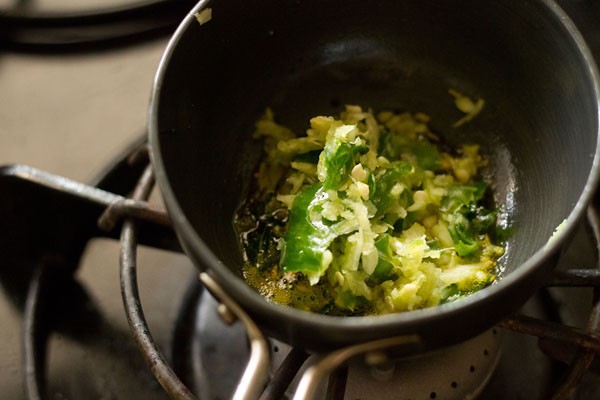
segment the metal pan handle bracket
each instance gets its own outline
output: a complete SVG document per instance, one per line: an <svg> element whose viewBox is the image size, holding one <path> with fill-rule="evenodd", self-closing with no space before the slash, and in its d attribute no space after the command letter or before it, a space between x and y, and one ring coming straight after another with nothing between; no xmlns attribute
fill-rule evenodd
<svg viewBox="0 0 600 400"><path fill-rule="evenodd" d="M314 362L308 367L302 376L294 396L293 400L307 400L314 399L318 389L325 378L352 358L363 355L367 364L376 366L391 361L384 350L393 348L397 351L409 351L422 346L422 339L417 334L411 334L387 338L359 344L343 348L322 356L316 358Z"/></svg>
<svg viewBox="0 0 600 400"><path fill-rule="evenodd" d="M203 284L220 302L219 312L225 323L232 323L236 320L240 320L245 326L250 343L251 350L250 359L233 397L234 400L255 399L259 397L267 381L270 367L270 354L268 342L258 327L243 310L221 287L207 272L200 273L200 279ZM322 381L338 368L353 357L363 355L368 364L377 365L389 362L389 358L384 350L392 348L400 352L412 350L421 346L422 342L417 334L392 337L351 346L320 356L316 357L314 362L308 367L302 376L294 396L293 400L306 400L313 399Z"/></svg>
<svg viewBox="0 0 600 400"><path fill-rule="evenodd" d="M221 287L209 274L202 272L200 275L200 280L203 284L220 303L218 311L221 316L226 323L230 324L237 320L241 321L246 329L247 334L250 344L250 358L240 381L232 398L234 400L251 400L259 398L268 380L270 368L270 353L269 344L262 332L249 316L243 310Z"/></svg>

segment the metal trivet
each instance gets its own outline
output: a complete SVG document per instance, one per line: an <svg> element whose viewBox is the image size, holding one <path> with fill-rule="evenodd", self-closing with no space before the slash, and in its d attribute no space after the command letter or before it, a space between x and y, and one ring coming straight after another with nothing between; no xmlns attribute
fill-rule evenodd
<svg viewBox="0 0 600 400"><path fill-rule="evenodd" d="M129 324L133 335L153 374L169 396L174 399L192 399L196 398L173 371L155 344L145 319L137 287L136 270L136 247L139 242L162 248L178 249L178 244L170 228L170 221L164 209L146 202L154 183L151 168L140 166L139 159L146 159L147 151L145 145L120 162L95 187L76 182L25 166L11 166L0 168L0 183L23 187L39 196L58 196L51 205L80 209L77 219L90 219L102 214L98 225L109 230L119 224L122 218L120 270L122 295ZM568 364L560 382L546 397L554 399L567 399L574 393L600 349L600 273L596 270L571 269L556 272L545 286L594 287L594 302L585 330L519 314L506 319L497 326L516 332L539 338L539 344L544 353ZM240 320L246 329L250 345L250 359L234 394L234 399L280 399L307 357L301 349L292 349L268 383L270 352L269 342L250 318L219 286L207 273L200 273L200 280L220 303L218 310L222 319L228 323ZM28 284L23 330L25 387L29 399L44 399L44 362L46 357L43 304L39 301L47 291L51 291L56 281L71 274L83 248L83 244L61 254L55 251L40 258ZM326 399L341 399L344 392L343 378L338 380L340 368L358 357L363 358L369 366L384 366L391 361L387 356L386 349L410 345L417 339L411 335L388 338L352 346L319 356L304 370L293 399L309 399L314 395L325 377L330 377ZM600 247L600 222L596 210L591 206L586 217L595 243L595 253ZM49 229L59 229L53 234L80 235L82 243L101 232L96 229L72 233L64 232L57 226L42 229L42 235ZM19 242L26 233L24 215L15 215L14 225L22 227L16 232L14 246L28 246ZM131 198L115 193L127 193L126 185L142 168L144 172L135 189ZM35 218L36 213L46 211L34 209L26 218ZM430 392L430 398L435 398L438 393ZM120 173L125 180L115 180ZM54 245L60 248L58 239Z"/></svg>

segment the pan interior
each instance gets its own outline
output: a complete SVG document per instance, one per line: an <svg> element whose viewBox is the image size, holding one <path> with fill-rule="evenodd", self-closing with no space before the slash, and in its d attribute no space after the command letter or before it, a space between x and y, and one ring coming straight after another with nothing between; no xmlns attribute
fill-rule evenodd
<svg viewBox="0 0 600 400"><path fill-rule="evenodd" d="M491 162L488 169L497 203L503 205L503 217L513 228L502 263L507 275L542 248L559 224L569 215L584 189L592 167L597 137L597 106L591 73L571 36L543 2L506 0L494 2L466 1L308 1L277 0L253 2L229 0L211 3L213 19L202 26L191 19L166 63L158 98L158 143L169 183L185 216L222 265L239 274L241 255L231 221L236 209L246 194L249 177L260 155L260 144L250 140L254 123L267 106L273 109L279 121L300 133L305 130L312 115L339 113L342 104L357 104L367 107L426 112L431 116L431 126L451 144L478 143ZM458 129L451 126L461 116L448 93L449 87L487 102L483 112L470 123Z"/></svg>

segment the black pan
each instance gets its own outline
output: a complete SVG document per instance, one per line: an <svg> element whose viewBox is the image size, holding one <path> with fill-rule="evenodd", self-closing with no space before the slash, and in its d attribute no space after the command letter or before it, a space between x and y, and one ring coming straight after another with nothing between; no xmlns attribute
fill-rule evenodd
<svg viewBox="0 0 600 400"><path fill-rule="evenodd" d="M586 208L598 180L598 74L586 45L566 15L552 1L477 1L403 0L376 1L336 0L223 0L213 2L201 1L176 32L160 64L150 105L150 133L151 153L159 184L183 247L199 269L207 271L269 334L290 344L323 350L393 335L417 334L429 348L468 338L488 328L519 308L545 280ZM503 219L513 227L498 282L462 300L432 308L391 315L361 317L336 317L312 314L270 303L245 284L240 275L242 256L231 221L236 209L246 194L249 178L260 154L260 144L250 140L254 122L269 105L282 123L302 133L312 115L337 113L347 103L373 107L425 112L431 116L432 126L449 144L478 143L491 161L489 169L496 201L504 207ZM462 128L451 128L460 115L448 94L449 87L487 102L482 114ZM200 26L192 13L211 6L213 19ZM564 228L550 240L556 228L566 220Z"/></svg>

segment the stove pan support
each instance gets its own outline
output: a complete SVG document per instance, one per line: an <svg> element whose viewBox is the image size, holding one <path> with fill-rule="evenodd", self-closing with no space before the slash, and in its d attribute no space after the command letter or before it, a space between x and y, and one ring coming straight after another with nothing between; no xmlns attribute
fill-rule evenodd
<svg viewBox="0 0 600 400"><path fill-rule="evenodd" d="M136 259L137 235L137 227L131 216L124 221L121 236L120 270L121 292L128 322L132 331L135 340L152 372L166 392L174 399L191 400L196 398L192 393L179 379L155 344L144 316L137 285ZM144 200L149 196L154 182L151 168L147 167L133 194L133 201L139 201ZM121 200L113 203L102 216L99 221L99 225L110 226L106 221L115 221L113 215L117 213L122 214L125 200Z"/></svg>
<svg viewBox="0 0 600 400"><path fill-rule="evenodd" d="M600 218L597 208L593 205L588 208L587 215L587 224L594 242L596 265L594 269L570 269L565 271L557 270L546 285L546 287L593 287L593 304L584 329L579 329L552 322L545 321L519 314L508 318L500 323L499 326L520 333L538 337L539 346L545 354L568 365L561 379L550 395L551 400L564 400L572 398L584 376L600 351Z"/></svg>
<svg viewBox="0 0 600 400"><path fill-rule="evenodd" d="M0 168L0 183L20 193L34 194L39 198L42 192L54 206L62 206L66 199L70 199L68 205L84 213L76 218L87 220L93 216L97 217L105 210L99 224L109 228L116 224L120 218L125 217L121 238L123 242L121 261L122 288L126 310L134 334L139 336L138 342L157 379L172 389L167 391L173 399L190 399L194 398L170 368L152 341L152 337L145 323L136 281L136 246L138 241L159 247L174 249L178 248L172 230L168 229L169 220L165 211L142 200L146 198L153 184L152 171L147 167L132 200L102 189L78 183L25 166L9 166ZM502 322L498 326L518 332L539 337L543 352L557 359L567 361L569 367L560 384L550 396L555 399L565 399L574 391L600 349L600 304L597 288L595 302L585 330L515 314ZM38 343L44 331L40 327L40 317L43 313L36 302L45 286L43 268L30 281L26 310L24 336L26 382L29 388L28 393L30 399L43 398L44 383L42 379L45 348ZM298 397L310 396L317 381L313 379L315 371L321 373L335 370L349 358L355 355L382 351L387 347L382 343L371 343L323 356L307 370L314 371L304 377ZM600 273L598 269L586 270L573 269L566 271L558 271L547 286L573 286L600 287ZM246 320L243 311L228 303L207 274L200 279L224 304L222 315ZM246 398L256 398L263 386L265 374L259 370L251 368L248 372L249 376L254 376L257 380L251 379L246 389L251 392ZM600 246L600 226L597 211L591 207L587 215L598 252ZM276 375L272 381L283 387L295 373L288 369L282 378ZM290 364L294 370L299 367L306 357L301 351ZM86 229L83 233L84 241L92 236L100 234L98 230ZM265 366L265 357L261 349L254 365ZM26 236L25 228L16 229L11 224L8 228L15 230L20 238ZM12 247L7 254L9 261L19 259ZM257 330L249 334L260 341L262 334ZM28 196L17 196L20 203ZM60 245L55 255L60 260ZM405 345L406 341L413 343L404 337L400 344ZM137 225L144 223L139 232ZM48 253L43 249L39 249L40 253ZM31 212L37 215L34 207ZM254 324L248 319L248 325ZM147 235L148 230L154 233Z"/></svg>
<svg viewBox="0 0 600 400"><path fill-rule="evenodd" d="M123 199L125 211L136 207L138 216L154 221L145 224L141 242L150 246L177 251L181 251L176 238L160 209L151 207L149 211L125 197L125 193L129 192L146 164L138 148L145 148L145 137L134 142L122 153L89 186L24 165L10 165L0 166L0 191L3 195L0 199L0 229L7 234L0 243L0 283L15 307L23 313L22 340L24 395L29 399L46 399L46 341L51 331L64 328L64 323L50 316L64 312L60 298L66 293L76 296L84 303L87 298L85 292L72 276L78 265L87 243L93 237L112 236L96 228L96 221L104 209L113 202Z"/></svg>
<svg viewBox="0 0 600 400"><path fill-rule="evenodd" d="M120 215L128 215L123 225L121 237L120 271L121 291L128 321L135 339L153 373L166 392L174 399L189 400L196 398L174 372L154 342L144 316L137 286L136 258L137 232L135 217L148 217L155 221L169 221L165 211L162 217L154 213L143 203L149 196L154 184L152 167L148 165L133 194L132 206L127 206L129 199L116 201L109 207L99 220L100 225L111 227ZM269 344L260 330L243 309L227 296L208 274L202 272L200 279L221 301L220 313L224 320L232 324L236 319L241 320L246 328L251 350L250 359L233 397L234 400L251 400L259 397L267 381L270 368L270 353Z"/></svg>

